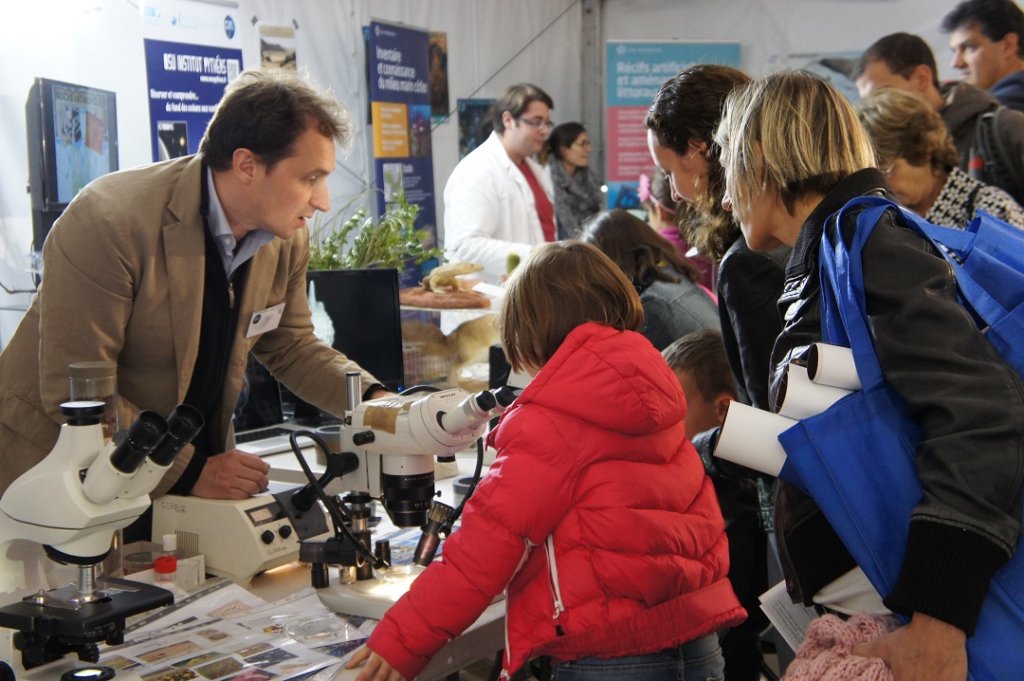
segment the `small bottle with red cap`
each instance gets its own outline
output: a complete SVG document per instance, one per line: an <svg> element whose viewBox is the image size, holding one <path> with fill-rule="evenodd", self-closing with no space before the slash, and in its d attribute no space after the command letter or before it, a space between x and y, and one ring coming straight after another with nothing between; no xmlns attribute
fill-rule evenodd
<svg viewBox="0 0 1024 681"><path fill-rule="evenodd" d="M175 583L177 570L177 536L173 532L162 536L162 553L155 558L153 567L156 583Z"/></svg>

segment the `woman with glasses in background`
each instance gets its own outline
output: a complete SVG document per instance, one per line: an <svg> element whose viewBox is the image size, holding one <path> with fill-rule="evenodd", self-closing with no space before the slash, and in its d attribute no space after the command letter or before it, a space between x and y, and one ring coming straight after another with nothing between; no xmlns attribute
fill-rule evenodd
<svg viewBox="0 0 1024 681"><path fill-rule="evenodd" d="M570 122L556 125L551 131L541 152L540 163L545 164L550 174L554 191L554 202L558 240L576 238L585 222L601 210L602 198L600 184L588 168L591 145L587 131L581 123Z"/></svg>

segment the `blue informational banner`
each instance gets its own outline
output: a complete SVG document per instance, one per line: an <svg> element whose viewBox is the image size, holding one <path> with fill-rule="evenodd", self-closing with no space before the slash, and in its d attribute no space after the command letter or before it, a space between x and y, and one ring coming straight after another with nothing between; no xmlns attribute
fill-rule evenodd
<svg viewBox="0 0 1024 681"><path fill-rule="evenodd" d="M242 70L242 52L236 24L237 9L229 3L224 5L190 2L186 0L146 0L140 7L144 38L153 159L159 161L195 153L214 110L223 95L225 87Z"/></svg>
<svg viewBox="0 0 1024 681"><path fill-rule="evenodd" d="M606 45L606 81L607 106L625 106L638 105L648 107L663 83L687 66L699 63L712 63L730 65L738 68L740 64L740 43L688 42L609 41Z"/></svg>
<svg viewBox="0 0 1024 681"><path fill-rule="evenodd" d="M429 80L429 35L426 31L373 22L368 29L368 58L374 157L374 181L378 189L376 206L379 215L385 214L388 203L394 200L399 191L403 191L408 202L419 206L416 228L428 231L433 246L436 241L436 222L431 137L431 110Z"/></svg>
<svg viewBox="0 0 1024 681"><path fill-rule="evenodd" d="M241 51L226 51L220 48L180 44L154 40L145 40L149 94L153 156L154 161L170 159L195 153L216 105L223 96L225 85L239 73L241 62Z"/></svg>
<svg viewBox="0 0 1024 681"><path fill-rule="evenodd" d="M644 122L646 113L662 84L687 66L698 63L714 63L740 67L740 43L609 41L606 45L606 137L607 161L606 176L608 188L607 200L609 208L635 209L639 207L637 192L638 178L641 173L650 174L654 167L647 146L647 137Z"/></svg>

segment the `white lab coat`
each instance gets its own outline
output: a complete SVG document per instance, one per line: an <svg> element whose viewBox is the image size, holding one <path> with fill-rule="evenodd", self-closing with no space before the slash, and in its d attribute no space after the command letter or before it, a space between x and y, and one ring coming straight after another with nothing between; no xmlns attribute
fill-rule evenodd
<svg viewBox="0 0 1024 681"><path fill-rule="evenodd" d="M537 213L533 193L526 179L507 154L498 135L493 132L487 140L463 159L450 175L444 190L445 214L445 256L448 261L477 263L484 267L483 279L497 284L506 272L508 256L514 252L524 260L534 246L544 242L543 232ZM528 158L526 162L550 200L553 192L550 176L538 163Z"/></svg>

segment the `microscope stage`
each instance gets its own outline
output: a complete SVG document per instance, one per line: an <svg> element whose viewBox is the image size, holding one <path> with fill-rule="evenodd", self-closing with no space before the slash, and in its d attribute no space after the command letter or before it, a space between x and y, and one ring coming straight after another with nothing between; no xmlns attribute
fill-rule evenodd
<svg viewBox="0 0 1024 681"><path fill-rule="evenodd" d="M169 591L147 584L112 578L103 578L98 581L97 588L107 593L108 597L81 605L73 609L66 606L39 605L31 601L35 596L0 608L0 627L13 629L26 634L37 635L48 638L56 637L61 641L74 644L95 643L106 641L110 636L121 637L126 617L173 603L173 596ZM119 640L107 641L116 644Z"/></svg>

